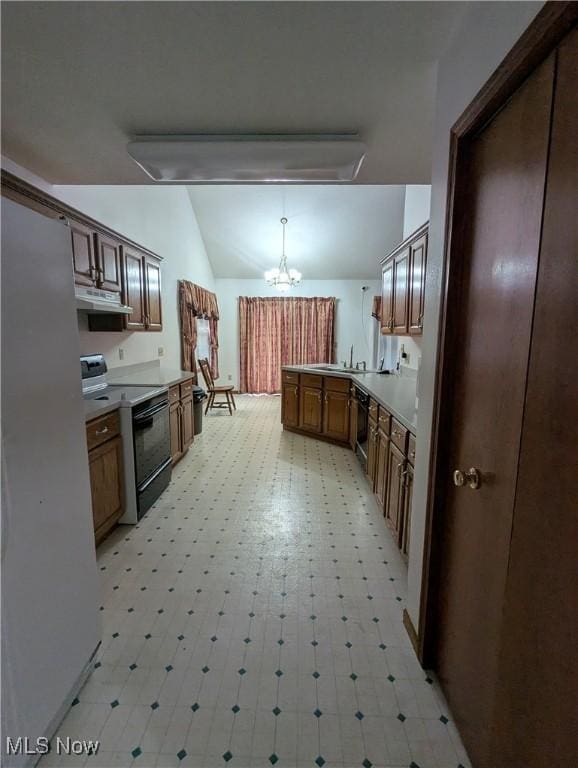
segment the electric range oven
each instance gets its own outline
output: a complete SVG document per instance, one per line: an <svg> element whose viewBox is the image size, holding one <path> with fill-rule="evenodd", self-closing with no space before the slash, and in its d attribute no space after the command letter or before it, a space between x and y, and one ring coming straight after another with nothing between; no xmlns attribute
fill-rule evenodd
<svg viewBox="0 0 578 768"><path fill-rule="evenodd" d="M355 397L357 401L357 431L355 449L356 455L365 470L367 466L368 438L368 421L369 395L359 388L355 387Z"/></svg>

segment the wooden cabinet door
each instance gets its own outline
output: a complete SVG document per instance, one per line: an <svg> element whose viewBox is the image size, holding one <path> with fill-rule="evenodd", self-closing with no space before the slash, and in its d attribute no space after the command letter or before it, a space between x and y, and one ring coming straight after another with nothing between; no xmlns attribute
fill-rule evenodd
<svg viewBox="0 0 578 768"><path fill-rule="evenodd" d="M375 436L375 493L381 510L385 509L388 475L389 468L388 461L388 453L389 439L382 430L377 429Z"/></svg>
<svg viewBox="0 0 578 768"><path fill-rule="evenodd" d="M392 333L397 334L407 333L408 327L409 285L410 259L410 248L408 247L393 257L394 266L393 291L393 322Z"/></svg>
<svg viewBox="0 0 578 768"><path fill-rule="evenodd" d="M284 426L295 428L299 427L299 389L298 385L285 383L282 388L282 422Z"/></svg>
<svg viewBox="0 0 578 768"><path fill-rule="evenodd" d="M388 449L388 457L387 461L388 467L388 478L385 502L385 519L387 524L392 531L395 539L399 547L400 543L401 517L404 492L403 477L404 466L405 460L404 456L391 440Z"/></svg>
<svg viewBox="0 0 578 768"><path fill-rule="evenodd" d="M99 543L122 515L123 484L122 479L122 438L118 436L89 451L89 467L94 530L96 543Z"/></svg>
<svg viewBox="0 0 578 768"><path fill-rule="evenodd" d="M350 405L349 392L342 392L326 391L324 397L323 420L323 435L343 442L347 442L349 438L349 425L350 417L349 413Z"/></svg>
<svg viewBox="0 0 578 768"><path fill-rule="evenodd" d="M393 303L394 289L394 262L392 257L382 266L382 288L381 311L381 334L391 334L393 321L394 307Z"/></svg>
<svg viewBox="0 0 578 768"><path fill-rule="evenodd" d="M75 284L82 286L96 286L97 276L94 243L94 232L84 225L73 220L70 220L69 227L71 235L73 266L73 271Z"/></svg>
<svg viewBox="0 0 578 768"><path fill-rule="evenodd" d="M306 386L301 386L300 391L299 427L306 430L318 433L322 432L322 393L320 389Z"/></svg>
<svg viewBox="0 0 578 768"><path fill-rule="evenodd" d="M407 559L409 555L409 548L411 525L411 512L413 492L413 467L408 463L404 472L404 486L403 509L401 522L400 541L400 548L403 556Z"/></svg>
<svg viewBox="0 0 578 768"><path fill-rule="evenodd" d="M175 402L170 407L169 412L170 434L170 441L171 457L173 464L183 455L182 440L181 415L180 402Z"/></svg>
<svg viewBox="0 0 578 768"><path fill-rule="evenodd" d="M122 289L121 254L121 246L119 242L105 235L95 233L94 240L96 255L96 264L98 275L98 287L106 290L120 293Z"/></svg>
<svg viewBox="0 0 578 768"><path fill-rule="evenodd" d="M194 434L193 409L193 405L192 396L181 400L181 422L182 444L182 449L183 453L187 451L192 443Z"/></svg>
<svg viewBox="0 0 578 768"><path fill-rule="evenodd" d="M427 248L427 234L424 234L416 241L411 246L409 289L409 324L408 329L410 334L415 335L422 335L423 327L426 264Z"/></svg>
<svg viewBox="0 0 578 768"><path fill-rule="evenodd" d="M162 331L161 285L160 265L159 261L151 257L145 256L144 263L146 322L147 330L152 331Z"/></svg>
<svg viewBox="0 0 578 768"><path fill-rule="evenodd" d="M124 271L123 295L125 303L132 308L132 313L126 316L126 328L130 330L144 330L146 325L145 318L146 312L145 307L144 284L144 259L141 253L124 245L122 251Z"/></svg>
<svg viewBox="0 0 578 768"><path fill-rule="evenodd" d="M374 490L375 486L376 477L378 445L377 428L377 422L370 419L368 422L368 440L367 459L366 472L372 491Z"/></svg>

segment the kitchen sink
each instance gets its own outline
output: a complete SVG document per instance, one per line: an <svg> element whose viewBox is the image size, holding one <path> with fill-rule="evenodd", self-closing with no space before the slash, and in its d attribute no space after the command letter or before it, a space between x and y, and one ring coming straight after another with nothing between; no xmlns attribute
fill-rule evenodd
<svg viewBox="0 0 578 768"><path fill-rule="evenodd" d="M345 368L337 366L310 366L316 370L325 371L336 373L361 374L372 372L367 370Z"/></svg>

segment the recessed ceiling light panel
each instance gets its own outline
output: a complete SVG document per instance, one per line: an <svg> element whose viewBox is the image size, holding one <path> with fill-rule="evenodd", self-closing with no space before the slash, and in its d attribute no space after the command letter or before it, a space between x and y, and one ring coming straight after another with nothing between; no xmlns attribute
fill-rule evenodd
<svg viewBox="0 0 578 768"><path fill-rule="evenodd" d="M365 156L366 148L356 135L239 135L139 136L126 147L132 159L153 179L160 182L251 182L349 182L355 179Z"/></svg>

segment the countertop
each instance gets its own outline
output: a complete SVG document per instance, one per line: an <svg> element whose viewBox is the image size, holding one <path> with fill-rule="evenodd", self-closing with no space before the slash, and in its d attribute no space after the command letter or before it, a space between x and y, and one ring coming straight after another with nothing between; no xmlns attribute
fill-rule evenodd
<svg viewBox="0 0 578 768"><path fill-rule="evenodd" d="M351 373L337 367L330 371L321 369L315 366L293 366L287 365L281 367L285 370L346 378L352 381L382 405L404 426L415 435L417 434L416 380L407 376L400 376L391 374L365 373Z"/></svg>
<svg viewBox="0 0 578 768"><path fill-rule="evenodd" d="M110 402L94 400L84 399L85 423L95 418L102 416L119 408L120 407L118 402Z"/></svg>
<svg viewBox="0 0 578 768"><path fill-rule="evenodd" d="M119 385L113 385L83 396L85 407L85 421L102 416L118 408L135 406L153 397L167 393L168 385L146 385L138 386L127 383Z"/></svg>
<svg viewBox="0 0 578 768"><path fill-rule="evenodd" d="M133 371L115 375L114 368L109 370L107 376L107 380L109 384L118 385L153 386L169 387L182 382L186 380L190 380L195 375L190 371L185 371L155 366Z"/></svg>

